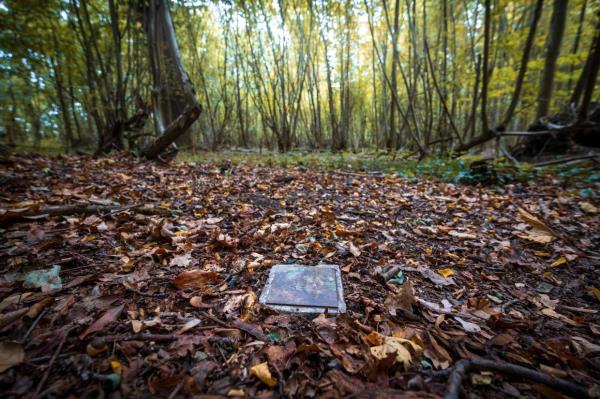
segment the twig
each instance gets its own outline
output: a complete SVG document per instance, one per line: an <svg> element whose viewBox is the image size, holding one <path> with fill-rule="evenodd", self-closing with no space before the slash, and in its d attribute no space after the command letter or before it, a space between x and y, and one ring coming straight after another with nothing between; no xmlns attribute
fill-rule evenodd
<svg viewBox="0 0 600 399"><path fill-rule="evenodd" d="M140 333L136 334L112 335L97 337L92 340L92 346L99 347L104 344L115 341L147 341L164 342L168 342L176 340L182 337L181 335L169 334L157 334Z"/></svg>
<svg viewBox="0 0 600 399"><path fill-rule="evenodd" d="M480 359L473 360L463 359L456 363L448 379L448 383L444 399L458 399L462 383L468 373L472 371L489 371L498 372L513 377L523 378L530 381L542 384L575 398L591 398L592 396L586 388L559 378L528 368L509 363Z"/></svg>
<svg viewBox="0 0 600 399"><path fill-rule="evenodd" d="M38 397L45 383L54 364L63 347L70 332L74 327L70 327L65 331L63 336L52 357L44 374L42 378L38 384L34 394L32 396L34 399Z"/></svg>
<svg viewBox="0 0 600 399"><path fill-rule="evenodd" d="M176 341L176 340L187 337L185 335L165 334L136 333L138 334L109 335L95 338L91 341L91 345L95 347L100 347L105 344L116 341L143 341L166 342ZM211 336L208 341L212 343L217 342L230 343L231 339L227 337Z"/></svg>
<svg viewBox="0 0 600 399"><path fill-rule="evenodd" d="M213 316L208 313L201 311L197 311L200 315L209 319L213 321L221 326L225 328L236 328L247 333L252 336L259 340L267 342L269 339L264 333L251 325L242 321L238 319L231 324L225 322Z"/></svg>
<svg viewBox="0 0 600 399"><path fill-rule="evenodd" d="M44 308L40 313L33 322L32 324L23 337L21 341L24 345L25 344L29 336L32 332L41 319L44 317L48 310L48 308Z"/></svg>

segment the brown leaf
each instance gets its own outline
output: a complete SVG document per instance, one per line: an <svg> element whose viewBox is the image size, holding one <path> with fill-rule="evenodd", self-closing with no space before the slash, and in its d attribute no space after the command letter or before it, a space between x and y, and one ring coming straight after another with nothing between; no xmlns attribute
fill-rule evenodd
<svg viewBox="0 0 600 399"><path fill-rule="evenodd" d="M180 289L191 288L202 289L206 287L209 282L219 283L222 279L221 276L213 272L195 269L182 272L173 280L175 286Z"/></svg>
<svg viewBox="0 0 600 399"><path fill-rule="evenodd" d="M113 322L117 321L122 312L124 308L124 305L120 305L108 310L97 320L84 331L79 337L82 340L92 333L100 331L104 329L108 325Z"/></svg>
<svg viewBox="0 0 600 399"><path fill-rule="evenodd" d="M398 294L391 294L386 298L384 303L390 314L395 316L397 313L397 309L401 309L413 313L412 305L416 303L412 286L412 282L408 281L404 284L403 284Z"/></svg>
<svg viewBox="0 0 600 399"><path fill-rule="evenodd" d="M10 368L23 362L25 355L22 345L16 342L4 341L6 342L0 342L0 374Z"/></svg>

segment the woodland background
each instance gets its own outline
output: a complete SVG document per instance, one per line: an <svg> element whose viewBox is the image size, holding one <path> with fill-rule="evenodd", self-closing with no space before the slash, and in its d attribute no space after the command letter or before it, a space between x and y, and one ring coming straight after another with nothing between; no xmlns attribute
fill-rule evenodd
<svg viewBox="0 0 600 399"><path fill-rule="evenodd" d="M588 105L594 100L589 75L593 43L598 33L598 4L590 0L518 1L496 0L367 0L319 1L280 0L276 1L170 1L170 10L182 59L203 110L190 132L177 141L189 149L257 148L284 151L299 148L311 150L401 149L424 154L439 154L470 147L492 130L526 130L536 119L561 113L574 115L589 91ZM142 1L56 0L0 1L0 111L3 141L9 145L62 150L111 150L97 148L109 130L147 108L153 93ZM114 147L134 149L152 134L152 117L145 124L123 128Z"/></svg>

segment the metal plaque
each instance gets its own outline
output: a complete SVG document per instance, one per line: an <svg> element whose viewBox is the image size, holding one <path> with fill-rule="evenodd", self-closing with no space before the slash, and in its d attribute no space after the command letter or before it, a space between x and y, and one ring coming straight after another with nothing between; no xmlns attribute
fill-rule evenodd
<svg viewBox="0 0 600 399"><path fill-rule="evenodd" d="M326 311L333 314L345 313L346 308L343 296L343 290L340 271L338 265L324 264L313 266L279 264L271 268L267 284L260 295L260 302L273 308L286 312L315 313L322 313Z"/></svg>

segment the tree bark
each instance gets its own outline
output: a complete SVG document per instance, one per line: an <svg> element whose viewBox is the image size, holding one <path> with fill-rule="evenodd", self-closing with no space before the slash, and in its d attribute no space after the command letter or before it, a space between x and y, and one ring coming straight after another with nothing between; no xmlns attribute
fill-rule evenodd
<svg viewBox="0 0 600 399"><path fill-rule="evenodd" d="M527 71L527 67L536 32L538 23L542 14L543 4L543 0L537 0L534 10L529 32L526 41L522 57L514 92L509 106L501 123L501 128L506 128L513 117L517 105L519 101L522 90L524 78Z"/></svg>
<svg viewBox="0 0 600 399"><path fill-rule="evenodd" d="M192 123L197 120L201 112L201 106L196 100L194 87L182 63L173 25L166 0L150 0L147 12L147 29L150 48L150 57L153 80L153 110L156 132L159 137L142 152L146 158L152 159L156 158L170 146L176 147L173 142L188 130ZM179 109L184 110L178 114Z"/></svg>
<svg viewBox="0 0 600 399"><path fill-rule="evenodd" d="M542 78L540 84L540 90L538 96L538 100L537 119L545 116L548 114L551 102L554 85L554 80L557 60L559 55L566 21L568 0L554 0L553 7L553 11L550 24L549 33L546 46L547 50Z"/></svg>

